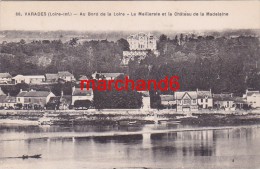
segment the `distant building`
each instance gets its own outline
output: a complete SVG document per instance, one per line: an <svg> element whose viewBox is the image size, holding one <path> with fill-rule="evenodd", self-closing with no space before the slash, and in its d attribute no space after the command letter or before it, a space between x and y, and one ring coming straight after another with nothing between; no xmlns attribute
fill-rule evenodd
<svg viewBox="0 0 260 169"><path fill-rule="evenodd" d="M0 84L8 84L12 82L12 76L8 73L0 73Z"/></svg>
<svg viewBox="0 0 260 169"><path fill-rule="evenodd" d="M137 91L142 94L142 109L147 110L149 110L151 108L150 101L150 96L149 91Z"/></svg>
<svg viewBox="0 0 260 169"><path fill-rule="evenodd" d="M243 95L243 97L246 101L248 104L249 105L253 108L260 108L260 92L258 91L252 91L246 90L246 94Z"/></svg>
<svg viewBox="0 0 260 169"><path fill-rule="evenodd" d="M86 89L82 90L79 88L77 88L73 87L72 90L72 98L71 105L74 105L75 101L80 100L87 100L92 101L93 99L93 90L91 88L88 90Z"/></svg>
<svg viewBox="0 0 260 169"><path fill-rule="evenodd" d="M57 74L59 79L61 79L65 81L66 82L76 81L75 80L75 79L74 75L67 71L59 71Z"/></svg>
<svg viewBox="0 0 260 169"><path fill-rule="evenodd" d="M23 107L28 108L32 108L32 109L40 107L45 107L45 105L49 102L50 98L55 96L52 92L44 91L37 91L33 90L29 91L23 91L21 90L19 94L18 94L16 98L16 102L22 104Z"/></svg>
<svg viewBox="0 0 260 169"><path fill-rule="evenodd" d="M197 101L198 97L197 96L197 92L195 91L185 91L181 92L175 92L174 97L176 101L177 107L176 111L193 111L198 110L198 106Z"/></svg>
<svg viewBox="0 0 260 169"><path fill-rule="evenodd" d="M198 104L199 106L200 107L204 109L211 108L213 108L213 99L212 95L211 90L207 91L200 91L197 89Z"/></svg>
<svg viewBox="0 0 260 169"><path fill-rule="evenodd" d="M157 43L156 45L157 38L151 34L149 32L148 34L142 33L137 33L139 34L129 36L127 39L127 40L129 44L130 50L156 50L157 48Z"/></svg>
<svg viewBox="0 0 260 169"><path fill-rule="evenodd" d="M45 82L45 76L43 75L18 75L12 78L12 80L13 80L15 84L21 83L34 84L39 84Z"/></svg>
<svg viewBox="0 0 260 169"><path fill-rule="evenodd" d="M176 102L174 96L175 95L160 95L161 102L161 106L162 105L165 107L169 108L169 109L174 107L175 104L176 106Z"/></svg>
<svg viewBox="0 0 260 169"><path fill-rule="evenodd" d="M57 82L59 77L58 74L45 74L46 82L49 83L53 83Z"/></svg>
<svg viewBox="0 0 260 169"><path fill-rule="evenodd" d="M127 66L130 60L132 60L137 59L138 61L139 62L145 58L150 50L152 52L156 55L154 56L158 56L159 54L159 52L157 50L157 38L150 33L147 34L143 33L137 33L139 34L129 36L127 39L127 40L129 44L130 51L123 51L123 58L121 62L122 67L123 66Z"/></svg>
<svg viewBox="0 0 260 169"><path fill-rule="evenodd" d="M15 108L16 102L16 97L11 96L7 95L9 96L4 95L0 95L0 107L4 107L9 108L10 107Z"/></svg>
<svg viewBox="0 0 260 169"><path fill-rule="evenodd" d="M92 78L95 79L102 79L109 80L113 80L119 76L124 74L122 73L98 73L96 72L92 74Z"/></svg>
<svg viewBox="0 0 260 169"><path fill-rule="evenodd" d="M230 109L235 107L235 104L234 100L233 95L232 93L223 93L219 94L213 94L213 100L214 104L213 102L215 108L221 109L230 110Z"/></svg>

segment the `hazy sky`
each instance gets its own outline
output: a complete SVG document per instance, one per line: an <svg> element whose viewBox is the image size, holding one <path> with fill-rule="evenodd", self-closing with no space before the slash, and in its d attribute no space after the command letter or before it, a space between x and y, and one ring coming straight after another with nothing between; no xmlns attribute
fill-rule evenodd
<svg viewBox="0 0 260 169"><path fill-rule="evenodd" d="M82 1L78 2L37 2L33 1L17 2L0 2L0 30L77 30L86 31L101 30L114 31L118 30L123 31L144 31L179 30L211 30L234 29L260 29L260 1L215 1L211 2L205 1L200 1L196 2L192 1L157 1L149 2L145 1L109 2L86 2ZM175 16L174 17L175 12L192 13L221 12L228 13L228 16ZM48 12L55 13L63 13L70 12L72 16L25 16L25 12L44 12L48 15ZM173 16L131 16L131 14L140 12L166 13L171 12ZM106 13L110 12L113 16L79 16L80 12L84 13L88 15L88 12L94 13L98 12L99 14L102 12ZM125 16L114 16L114 14L119 12L124 13L127 15ZM23 16L15 16L16 12L20 12Z"/></svg>

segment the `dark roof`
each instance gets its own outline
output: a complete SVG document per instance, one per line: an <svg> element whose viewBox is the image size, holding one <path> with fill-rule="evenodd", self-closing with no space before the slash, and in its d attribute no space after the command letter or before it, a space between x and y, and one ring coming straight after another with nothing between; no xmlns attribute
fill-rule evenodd
<svg viewBox="0 0 260 169"><path fill-rule="evenodd" d="M241 97L234 97L232 98L235 103L241 103L246 104L247 102Z"/></svg>
<svg viewBox="0 0 260 169"><path fill-rule="evenodd" d="M91 96L93 92L92 89L87 90L87 89L80 90L82 89L78 88L75 88L75 89L72 95L75 96Z"/></svg>
<svg viewBox="0 0 260 169"><path fill-rule="evenodd" d="M3 103L16 103L16 97L10 96L0 96L0 102Z"/></svg>
<svg viewBox="0 0 260 169"><path fill-rule="evenodd" d="M49 99L49 103L59 103L60 101L60 96L54 96L56 97L52 97Z"/></svg>
<svg viewBox="0 0 260 169"><path fill-rule="evenodd" d="M205 98L212 98L212 95L210 91L197 91L197 95L198 99Z"/></svg>
<svg viewBox="0 0 260 169"><path fill-rule="evenodd" d="M246 95L248 96L252 96L254 94L259 94L259 91L247 91Z"/></svg>
<svg viewBox="0 0 260 169"><path fill-rule="evenodd" d="M0 73L0 78L12 78L12 76L8 73Z"/></svg>
<svg viewBox="0 0 260 169"><path fill-rule="evenodd" d="M1 95L0 98L0 103L4 103L4 101L7 96L3 95Z"/></svg>
<svg viewBox="0 0 260 169"><path fill-rule="evenodd" d="M213 97L214 101L233 101L234 99L232 96L232 94L213 94Z"/></svg>
<svg viewBox="0 0 260 169"><path fill-rule="evenodd" d="M173 95L160 95L161 101L174 101L175 100Z"/></svg>
<svg viewBox="0 0 260 169"><path fill-rule="evenodd" d="M58 78L58 74L45 74L46 79L49 80L57 80Z"/></svg>
<svg viewBox="0 0 260 169"><path fill-rule="evenodd" d="M74 75L67 71L59 71L57 75L58 75L58 77L71 76L72 76Z"/></svg>
<svg viewBox="0 0 260 169"><path fill-rule="evenodd" d="M22 91L16 96L19 97L24 97L24 95L28 92L26 91Z"/></svg>
<svg viewBox="0 0 260 169"><path fill-rule="evenodd" d="M25 92L27 91L23 91L21 92L16 96L19 97L47 97L50 93L51 92L45 91L33 91Z"/></svg>

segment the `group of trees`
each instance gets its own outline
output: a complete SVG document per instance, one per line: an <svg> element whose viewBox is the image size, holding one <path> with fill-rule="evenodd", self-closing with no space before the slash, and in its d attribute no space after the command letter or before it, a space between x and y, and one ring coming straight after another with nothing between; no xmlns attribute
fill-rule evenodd
<svg viewBox="0 0 260 169"><path fill-rule="evenodd" d="M160 35L157 47L160 54L157 58L152 51L148 52L148 56L139 63L138 58L129 62L128 71L130 78L135 80L140 79L146 80L151 79L161 80L166 76L171 76L176 75L180 77L179 82L182 90L196 90L197 88L207 90L212 89L213 93L230 92L240 95L248 88L252 88L256 90L260 90L260 69L259 71L260 55L259 38L248 36L227 37L201 36L180 34L171 39L165 35ZM32 74L55 73L62 70L68 70L77 77L80 75L91 75L94 71L103 72L125 72L124 68L120 67L123 50L129 50L129 43L124 39L120 39L116 42L112 42L107 40L79 42L79 39L73 38L70 42L64 43L59 40L47 41L34 41L29 43L23 40L17 43L13 42L0 44L0 72L9 72L13 75L20 74ZM137 108L142 106L141 95L134 91L113 91L95 91L94 103L97 108ZM72 84L57 84L50 88L55 95L60 95L62 89L67 94L71 93ZM153 104L158 101L158 92L151 92ZM21 86L12 90L13 94L18 93ZM163 93L174 93L171 91L166 91Z"/></svg>
<svg viewBox="0 0 260 169"><path fill-rule="evenodd" d="M155 57L151 51L147 56L139 65L137 59L129 62L129 74L134 79L161 79L167 76L176 75L180 77L181 90L196 90L197 88L207 90L212 89L213 93L230 92L240 95L248 88L260 90L260 68L259 70L260 56L259 39L256 37L250 37L241 36L234 38L230 38L222 37L216 38L212 36L199 37L193 36L188 37L183 35L179 37L187 37L185 38L181 38L169 39L166 35L162 35L158 43L158 49L160 53L160 57ZM169 91L165 93L172 93Z"/></svg>

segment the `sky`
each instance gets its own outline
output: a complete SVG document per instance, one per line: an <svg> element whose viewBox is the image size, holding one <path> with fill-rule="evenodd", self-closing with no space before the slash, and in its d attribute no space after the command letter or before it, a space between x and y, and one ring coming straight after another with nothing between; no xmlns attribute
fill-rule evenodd
<svg viewBox="0 0 260 169"><path fill-rule="evenodd" d="M215 1L211 2L207 1L138 1L96 1L64 2L66 1L58 2L46 2L26 1L22 2L6 1L0 1L0 30L40 30L44 31L55 30L97 31L153 31L174 30L178 31L183 30L213 30L236 29L260 29L260 1ZM35 12L52 13L69 13L73 16L25 16L26 11L28 13ZM166 13L167 16L130 16L139 12ZM205 14L208 12L228 13L228 16L200 16L201 12ZM179 13L190 13L194 15L198 14L199 16L174 16L176 12ZM80 13L84 13L88 15L89 12L94 13L99 13L99 16L81 16ZM113 16L100 16L100 12L107 15L108 11ZM114 13L125 13L125 16L114 16ZM22 16L15 16L19 11ZM169 16L169 12L173 15Z"/></svg>

